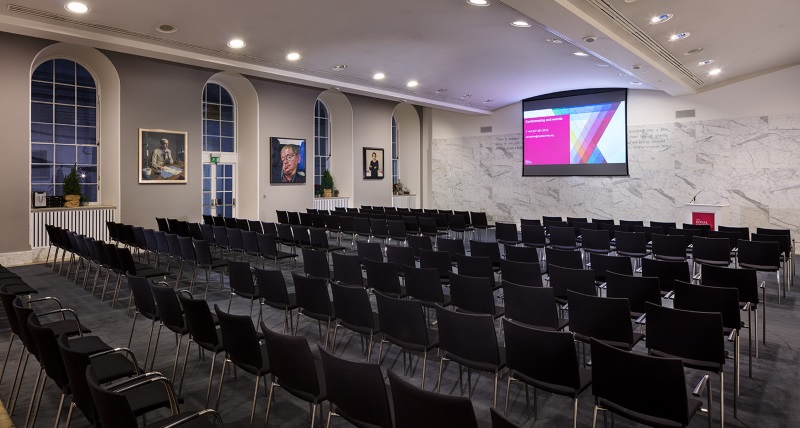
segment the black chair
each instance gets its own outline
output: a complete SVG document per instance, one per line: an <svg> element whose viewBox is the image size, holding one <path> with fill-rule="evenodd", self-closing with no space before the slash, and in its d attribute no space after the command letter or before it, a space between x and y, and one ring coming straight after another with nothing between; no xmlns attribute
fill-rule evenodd
<svg viewBox="0 0 800 428"><path fill-rule="evenodd" d="M673 236L682 236L684 239L684 243L687 248L687 250L691 252L693 242L695 237L702 237L702 230L693 228L689 229L685 228L681 229L673 228L668 229L668 235Z"/></svg>
<svg viewBox="0 0 800 428"><path fill-rule="evenodd" d="M259 319L263 319L261 312L261 308L266 305L284 312L284 332L294 333L294 328L292 311L298 308L296 297L295 293L289 293L285 281L283 274L280 270L275 270L255 269L254 272L258 294L262 300L259 309Z"/></svg>
<svg viewBox="0 0 800 428"><path fill-rule="evenodd" d="M450 277L452 273L452 266L449 253L444 252L421 249L419 250L420 258L420 268L434 268L438 270L442 283L449 283Z"/></svg>
<svg viewBox="0 0 800 428"><path fill-rule="evenodd" d="M790 289L793 282L794 272L794 246L788 230L772 229L759 229L760 232L770 232L768 233L755 233L751 235L751 241L762 242L778 242L780 254L779 258L783 265L784 283L784 297L786 291Z"/></svg>
<svg viewBox="0 0 800 428"><path fill-rule="evenodd" d="M694 277L697 272L698 263L701 267L709 265L725 267L731 264L731 252L730 241L727 239L695 237L692 244L693 264L692 271Z"/></svg>
<svg viewBox="0 0 800 428"><path fill-rule="evenodd" d="M160 322L159 314L156 307L156 303L151 290L151 282L146 278L133 276L128 278L132 298L134 306L134 315L128 342L127 347L130 348L137 318L140 315L151 321L151 325L144 363L146 368L149 358L152 339L156 323Z"/></svg>
<svg viewBox="0 0 800 428"><path fill-rule="evenodd" d="M388 262L394 263L397 267L398 272L401 276L405 276L405 271L407 266L414 267L416 266L416 261L413 249L409 247L404 247L389 245L386 248L386 258Z"/></svg>
<svg viewBox="0 0 800 428"><path fill-rule="evenodd" d="M371 289L393 297L397 297L401 298L406 297L406 292L405 287L401 285L399 273L396 264L388 262L375 261L365 258L364 263L367 280L367 286Z"/></svg>
<svg viewBox="0 0 800 428"><path fill-rule="evenodd" d="M568 325L568 321L558 316L554 289L549 287L529 287L507 282L503 282L505 306L505 318L528 325L543 329L562 330Z"/></svg>
<svg viewBox="0 0 800 428"><path fill-rule="evenodd" d="M473 314L449 310L437 305L435 309L437 314L440 356L440 365L436 391L440 393L443 373L445 366L445 361L455 361L459 366L459 371L463 366L467 366L468 396L472 397L471 369L489 372L494 374L494 386L492 407L496 407L497 395L497 385L500 373L506 365L505 353L498 345L493 316L486 314Z"/></svg>
<svg viewBox="0 0 800 428"><path fill-rule="evenodd" d="M719 376L720 402L720 426L724 426L724 366L726 358L721 314L715 313L691 311L661 307L656 305L648 304L647 339L646 343L651 355L672 358L680 358L685 366L693 369L712 372ZM712 417L711 401L711 388L709 380L707 405L710 425Z"/></svg>
<svg viewBox="0 0 800 428"><path fill-rule="evenodd" d="M583 269L584 266L581 253L577 251L563 250L552 248L546 248L545 252L547 272L551 271L551 266L556 266L575 269Z"/></svg>
<svg viewBox="0 0 800 428"><path fill-rule="evenodd" d="M704 270L704 274L700 284L704 285L718 287L729 287L737 289L740 301L740 308L748 313L748 326L754 324L754 328L747 331L755 333L755 355L757 359L759 354L758 345L758 306L761 305L762 311L762 337L763 343L766 343L766 326L765 281L758 283L757 272L752 269L736 269L727 267L707 266ZM759 288L761 291L761 298L759 298ZM751 314L755 317L751 319Z"/></svg>
<svg viewBox="0 0 800 428"><path fill-rule="evenodd" d="M343 284L354 285L363 287L365 283L362 273L361 263L358 256L335 253L331 255L333 262L333 275L335 282Z"/></svg>
<svg viewBox="0 0 800 428"><path fill-rule="evenodd" d="M524 246L504 245L505 260L529 263L541 263L544 252L540 253L539 248Z"/></svg>
<svg viewBox="0 0 800 428"><path fill-rule="evenodd" d="M408 235L407 240L408 246L412 248L414 252L415 257L420 257L419 251L422 249L429 251L433 251L432 243L430 238L426 236Z"/></svg>
<svg viewBox="0 0 800 428"><path fill-rule="evenodd" d="M327 399L326 385L324 379L322 363L314 358L306 338L299 336L284 335L269 330L262 322L261 327L264 334L271 368L271 378L264 426L268 426L269 416L275 387L279 386L291 394L311 405L311 428L315 427L316 408Z"/></svg>
<svg viewBox="0 0 800 428"><path fill-rule="evenodd" d="M580 367L572 334L568 332L549 331L533 328L507 319L502 321L506 347L507 363L509 370L504 414L508 414L510 390L512 380L518 380L526 384L526 398L528 384L534 388L534 420L537 413L536 390L540 389L555 394L567 396L573 399L573 427L577 427L578 396L592 383L592 374L590 370Z"/></svg>
<svg viewBox="0 0 800 428"><path fill-rule="evenodd" d="M781 257L780 244L776 242L739 240L738 263L741 268L753 269L757 271L766 272L775 272L778 286L777 295L779 305L781 302L781 290L782 288L785 296L785 289L781 280Z"/></svg>
<svg viewBox="0 0 800 428"><path fill-rule="evenodd" d="M495 222L496 232L496 240L498 243L505 244L518 245L521 241L518 232L517 227L515 223L511 223Z"/></svg>
<svg viewBox="0 0 800 428"><path fill-rule="evenodd" d="M224 381L227 364L231 363L236 367L256 377L250 420L251 427L254 420L256 399L258 395L258 387L261 379L271 373L270 364L266 346L259 343L259 339L251 317L244 315L240 316L226 313L215 304L214 309L218 318L225 352L225 356L221 373L215 408L219 410L219 404Z"/></svg>
<svg viewBox="0 0 800 428"><path fill-rule="evenodd" d="M388 242L395 241L399 243L406 243L408 234L404 220L387 220L387 226L389 235Z"/></svg>
<svg viewBox="0 0 800 428"><path fill-rule="evenodd" d="M552 248L562 250L568 250L575 251L580 249L580 245L577 241L575 231L572 227L548 227L549 241Z"/></svg>
<svg viewBox="0 0 800 428"><path fill-rule="evenodd" d="M661 306L661 296L660 292L659 279L655 277L634 276L629 274L622 274L610 271L607 273L606 296L610 298L624 298L628 299L631 312L631 317L637 320L637 322L643 322L648 303L655 305Z"/></svg>
<svg viewBox="0 0 800 428"><path fill-rule="evenodd" d="M565 268L554 265L550 267L550 287L553 289L556 301L559 305L565 305L567 302L567 292L570 290L589 295L597 295L594 271L587 269L577 269Z"/></svg>
<svg viewBox="0 0 800 428"><path fill-rule="evenodd" d="M610 241L610 236L608 231L604 230L582 229L581 234L582 239L581 241L581 245L585 258L587 254L594 254L607 255L611 252Z"/></svg>
<svg viewBox="0 0 800 428"><path fill-rule="evenodd" d="M648 356L618 349L593 339L591 343L592 361L592 392L595 397L593 425L596 425L597 414L599 410L603 409L649 426L688 426L693 416L702 407L702 401L687 397L685 373L681 359ZM693 391L694 395L699 396L705 386L707 374Z"/></svg>
<svg viewBox="0 0 800 428"><path fill-rule="evenodd" d="M482 278L487 278L492 288L492 289L496 289L500 287L495 277L495 269L490 258L488 257L476 257L461 255L457 255L456 257L458 273L463 276L477 277Z"/></svg>
<svg viewBox="0 0 800 428"><path fill-rule="evenodd" d="M492 286L490 280L484 277L478 277L466 276L458 274L452 274L450 284L450 292L452 300L452 304L462 310L474 313L491 314L494 318L498 318L504 315L504 307L500 306L496 304Z"/></svg>
<svg viewBox="0 0 800 428"><path fill-rule="evenodd" d="M218 324L210 310L206 301L201 299L194 299L183 294L179 294L178 298L185 317L186 322L189 332L189 337L186 348L181 376L181 380L178 389L180 394L186 370L190 348L193 343L212 354L212 358L206 395L205 406L208 407L209 403L215 365L217 354L224 350L221 332L215 324Z"/></svg>
<svg viewBox="0 0 800 428"><path fill-rule="evenodd" d="M649 226L656 229L661 230L657 234L668 235L671 228L676 228L677 224L674 222L664 222L650 221Z"/></svg>
<svg viewBox="0 0 800 428"><path fill-rule="evenodd" d="M372 311L372 307L367 292L363 287L357 286L352 286L332 283L331 288L334 306L336 309L336 323L333 331L333 335L331 347L331 352L335 352L336 338L339 325L352 331L369 337L366 352L363 352L367 361L370 361L374 337L375 334L380 333L380 327L378 315Z"/></svg>
<svg viewBox="0 0 800 428"><path fill-rule="evenodd" d="M311 248L325 251L329 253L340 251L345 252L345 247L337 245L331 245L329 242L327 233L324 228L309 228L310 242Z"/></svg>
<svg viewBox="0 0 800 428"><path fill-rule="evenodd" d="M401 379L399 375L389 370L388 375L391 388L395 419L395 428L438 428L445 427L478 428L471 399L465 397L453 397L426 391L412 385Z"/></svg>
<svg viewBox="0 0 800 428"><path fill-rule="evenodd" d="M381 344L379 348L378 363L381 363L383 344L387 342L393 344L410 351L423 353L422 359L423 365L421 386L424 390L424 385L428 351L438 346L438 332L427 327L422 305L420 301L398 299L383 295L379 292L375 293L382 336ZM395 402L395 414L397 418L397 403ZM390 371L390 380L392 372Z"/></svg>
<svg viewBox="0 0 800 428"><path fill-rule="evenodd" d="M470 216L472 225L475 229L479 230L483 230L485 234L488 234L488 229L496 227L488 224L487 216L485 212L470 212Z"/></svg>
<svg viewBox="0 0 800 428"><path fill-rule="evenodd" d="M469 241L470 247L470 255L474 257L487 257L492 261L492 265L496 268L500 268L501 260L502 260L499 248L499 244L495 242L488 242L471 240Z"/></svg>
<svg viewBox="0 0 800 428"><path fill-rule="evenodd" d="M156 302L156 306L159 318L159 326L156 334L156 338L151 365L151 371L154 366L162 325L176 335L177 341L175 356L172 373L170 379L175 379L181 344L183 337L189 333L188 327L185 320L182 309L174 289L161 285L151 285L151 291Z"/></svg>
<svg viewBox="0 0 800 428"><path fill-rule="evenodd" d="M357 243L357 237L361 236L366 238L366 242L371 242L372 234L372 230L369 217L362 217L354 217L353 220L355 228L354 242Z"/></svg>
<svg viewBox="0 0 800 428"><path fill-rule="evenodd" d="M457 256L462 255L460 256L466 255L465 245L462 239L450 239L441 237L437 237L436 242L436 247L437 251L446 252L450 255L451 262L455 262Z"/></svg>
<svg viewBox="0 0 800 428"><path fill-rule="evenodd" d="M501 260L501 277L503 282L509 282L525 286L536 287L542 287L543 285L540 267L538 263L533 263L519 262L508 260Z"/></svg>
<svg viewBox="0 0 800 428"><path fill-rule="evenodd" d="M319 347L321 360L324 370L325 383L329 402L331 406L326 427L330 426L331 416L339 416L356 426L384 428L393 428L392 418L387 390L379 364L355 362L339 358Z"/></svg>
<svg viewBox="0 0 800 428"><path fill-rule="evenodd" d="M690 282L691 278L690 269L688 263L681 261L668 261L642 258L642 276L647 277L655 277L659 278L659 284L662 296L667 298L671 298L673 294L673 288L675 280L686 282Z"/></svg>
<svg viewBox="0 0 800 428"><path fill-rule="evenodd" d="M253 302L259 301L260 297L253 278L253 272L248 262L241 262L228 260L228 268L230 291L227 311L230 312L232 301L232 297L236 295L250 300L250 309L249 313L252 317Z"/></svg>
<svg viewBox="0 0 800 428"><path fill-rule="evenodd" d="M638 266L641 264L641 260L649 255L651 253L647 248L647 240L644 233L617 231L615 234L615 250L618 255L629 257L636 260Z"/></svg>
<svg viewBox="0 0 800 428"><path fill-rule="evenodd" d="M642 333L633 333L630 316L630 306L628 300L624 298L606 298L583 294L567 290L570 313L570 331L573 332L576 340L585 343L589 343L590 339L596 339L615 347L626 350L630 350L645 337Z"/></svg>
<svg viewBox="0 0 800 428"><path fill-rule="evenodd" d="M260 256L265 260L273 260L273 265L277 267L280 260L291 259L293 265L298 256L296 253L284 252L279 250L276 242L275 235L267 233L262 234L256 233L256 239L258 243ZM262 262L262 267L264 266Z"/></svg>
<svg viewBox="0 0 800 428"><path fill-rule="evenodd" d="M292 274L298 306L297 320L295 324L295 332L299 331L300 314L302 314L318 321L319 338L322 342L321 322L325 321L326 326L324 347L327 349L329 335L330 325L335 318L334 306L328 291L328 282L325 278L301 276L294 272Z"/></svg>
<svg viewBox="0 0 800 428"><path fill-rule="evenodd" d="M312 277L328 279L331 277L327 254L326 251L306 249L302 249L303 267L305 275ZM335 253L331 255L333 259L340 254Z"/></svg>
<svg viewBox="0 0 800 428"><path fill-rule="evenodd" d="M460 234L460 238L464 240L466 233L475 229L468 224L468 213L463 213L446 214L447 218L447 222L450 230L454 234Z"/></svg>
<svg viewBox="0 0 800 428"><path fill-rule="evenodd" d="M220 289L223 289L223 273L227 266L227 261L223 259L214 257L212 256L208 242L201 240L193 239L197 266L205 270L206 278L206 285L204 295L205 298L208 292L210 271L217 270L219 274L219 281Z"/></svg>
<svg viewBox="0 0 800 428"><path fill-rule="evenodd" d="M594 253L590 254L591 267L595 274L595 279L600 285L606 281L607 272L613 272L626 275L633 275L631 260L629 257L621 256L611 256Z"/></svg>
<svg viewBox="0 0 800 428"><path fill-rule="evenodd" d="M660 260L673 261L685 261L687 258L687 246L685 237L682 235L670 235L652 234L652 248L653 258Z"/></svg>
<svg viewBox="0 0 800 428"><path fill-rule="evenodd" d="M356 242L357 253L360 261L363 265L365 260L384 261L383 254L380 243L362 242Z"/></svg>
<svg viewBox="0 0 800 428"><path fill-rule="evenodd" d="M538 249L542 249L547 246L547 242L545 230L543 226L539 225L522 224L521 229L521 242L526 247L532 247Z"/></svg>
<svg viewBox="0 0 800 428"><path fill-rule="evenodd" d="M452 305L451 296L444 294L438 270L433 268L418 268L410 266L406 266L406 273L405 277L406 291L409 297L419 300L425 308L433 308L436 303L445 307Z"/></svg>

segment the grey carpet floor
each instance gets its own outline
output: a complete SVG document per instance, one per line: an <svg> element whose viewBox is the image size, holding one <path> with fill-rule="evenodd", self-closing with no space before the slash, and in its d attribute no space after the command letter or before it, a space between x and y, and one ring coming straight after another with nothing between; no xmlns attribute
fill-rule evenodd
<svg viewBox="0 0 800 428"><path fill-rule="evenodd" d="M800 420L800 371L796 368L800 357L800 335L796 327L800 313L797 307L795 291L790 291L781 305L777 305L777 287L774 276L760 273L759 279L767 282L767 343L760 346L760 358L753 360L752 377L748 377L747 364L748 343L747 330L743 331L741 390L738 403L738 419L733 418L733 361L726 363L726 425L732 427L794 427ZM12 268L39 292L39 296L54 296L78 313L82 322L111 346L126 347L133 317L124 310L128 303L128 292L124 282L120 304L113 310L109 298L105 301L41 264ZM512 383L509 418L524 427L569 427L572 423L572 402L567 398L540 392L538 396L538 419L526 418L524 387ZM248 426L254 383L253 377L240 371L235 378L232 370L227 373L219 410L227 427ZM181 410L199 409L203 407L211 359L209 354L202 361L194 347L187 364ZM270 427L291 427L310 426L309 405L283 391L277 390L269 421ZM491 427L489 411L491 405L493 376L472 372L472 400L481 427ZM421 379L422 365L418 353L413 356L411 371L404 373L404 355L397 346L384 346L382 368L406 376L407 380L418 385ZM154 369L170 376L176 348L176 336L163 328ZM23 424L38 365L31 358L12 420L19 426ZM349 359L363 361L361 339L349 331L340 328L335 353ZM49 381L36 422L40 426L53 425L60 391ZM139 359L143 361L148 342L150 323L140 317L135 330L131 347ZM0 400L7 402L20 348L16 340L0 389ZM590 388L580 396L578 426L589 426L592 420L593 400ZM441 393L460 395L457 364L446 368ZM315 353L320 339L317 324L302 316L299 334L306 337ZM207 299L211 308L215 302L225 309L229 296L228 288L219 291L217 275L212 273L211 288ZM263 312L265 323L276 332L283 328L283 314L265 306ZM426 389L434 388L439 365L435 351L427 358ZM256 426L263 426L267 399L262 383L256 405ZM0 317L0 352L6 353L10 332L4 312ZM247 314L251 305L248 300L234 296L231 313ZM219 357L214 372L212 398L216 394L222 362ZM77 410L70 426L83 427L90 425ZM687 385L691 388L702 373L686 369ZM498 403L501 408L506 398L504 375L498 389ZM707 426L706 415L697 415L690 426ZM718 407L718 378L713 376L714 405ZM624 427L636 425L617 416L615 425ZM331 426L339 427L350 426L347 422L335 417ZM291 289L290 266L283 266L284 274ZM323 426L327 413L327 403L321 419L318 426ZM638 344L635 351L645 353L645 345ZM186 340L180 348L182 363ZM187 286L188 276L184 276L181 287ZM371 361L376 362L377 343ZM714 425L719 424L715 409ZM293 269L302 268L302 260ZM62 425L66 415L65 404Z"/></svg>

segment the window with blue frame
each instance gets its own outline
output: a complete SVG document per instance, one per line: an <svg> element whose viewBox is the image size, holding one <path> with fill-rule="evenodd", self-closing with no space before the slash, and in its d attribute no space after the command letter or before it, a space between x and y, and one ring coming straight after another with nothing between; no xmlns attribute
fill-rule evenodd
<svg viewBox="0 0 800 428"><path fill-rule="evenodd" d="M40 64L31 75L31 191L44 192L50 196L63 195L63 181L74 165L77 169L83 196L90 202L98 202L98 154L99 144L97 136L98 123L97 119L98 93L94 77L86 68L72 60L64 59L53 59Z"/></svg>
<svg viewBox="0 0 800 428"><path fill-rule="evenodd" d="M314 145L314 181L315 185L321 185L321 178L325 169L330 170L330 125L328 109L322 101L317 100L315 106L314 121L315 137Z"/></svg>
<svg viewBox="0 0 800 428"><path fill-rule="evenodd" d="M203 93L203 151L212 152L223 152L232 153L236 151L235 142L235 130L234 107L233 98L227 89L218 84L207 83Z"/></svg>
<svg viewBox="0 0 800 428"><path fill-rule="evenodd" d="M226 217L234 217L236 204L235 189L236 152L235 131L235 107L234 100L230 92L223 86L213 83L207 83L204 89L202 103L203 137L203 163L202 214L207 215L216 215ZM209 154L220 158L220 163L210 163Z"/></svg>
<svg viewBox="0 0 800 428"><path fill-rule="evenodd" d="M391 143L392 151L392 183L396 185L399 181L399 155L397 143L398 142L397 125L396 119L394 115L392 117L392 145Z"/></svg>

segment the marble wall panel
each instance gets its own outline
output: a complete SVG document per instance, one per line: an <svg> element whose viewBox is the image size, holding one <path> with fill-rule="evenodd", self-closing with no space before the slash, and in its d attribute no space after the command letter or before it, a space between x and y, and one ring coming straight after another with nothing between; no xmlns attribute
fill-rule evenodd
<svg viewBox="0 0 800 428"><path fill-rule="evenodd" d="M507 134L434 140L432 146L433 205L442 208L487 212L488 218L500 221L517 221L521 218L539 218L543 215L554 215L596 218L635 219L682 222L684 204L700 191L696 201L704 203L731 203L731 225L791 228L796 233L800 233L800 176L797 165L800 154L800 114L634 126L629 129L629 177L521 177L521 134Z"/></svg>

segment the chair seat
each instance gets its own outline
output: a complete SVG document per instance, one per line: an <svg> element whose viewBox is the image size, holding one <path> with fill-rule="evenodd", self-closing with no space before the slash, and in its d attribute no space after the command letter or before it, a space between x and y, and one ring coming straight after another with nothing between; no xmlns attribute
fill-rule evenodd
<svg viewBox="0 0 800 428"><path fill-rule="evenodd" d="M227 265L227 260L218 258L213 258L210 264L198 264L201 268L210 269L215 269L221 267L226 267Z"/></svg>
<svg viewBox="0 0 800 428"><path fill-rule="evenodd" d="M384 335L385 339L392 343L409 350L417 352L421 352L426 351L438 346L439 339L438 338L438 331L430 329L428 329L427 334L427 339L428 344L426 345L415 343L408 342L400 339L395 338L391 336Z"/></svg>
<svg viewBox="0 0 800 428"><path fill-rule="evenodd" d="M301 391L290 387L284 384L280 383L280 379L278 379L279 383L283 389L295 396L309 403L319 403L327 399L327 393L324 373L322 364L320 360L314 360L315 366L317 374L317 378L319 382L319 394L314 395L305 391Z"/></svg>
<svg viewBox="0 0 800 428"><path fill-rule="evenodd" d="M432 301L420 300L421 304L425 307L433 308L437 304L441 305L439 306L447 307L452 305L452 300L450 295L443 295L443 302Z"/></svg>
<svg viewBox="0 0 800 428"><path fill-rule="evenodd" d="M590 369L579 367L580 385L578 389L573 388L569 386L562 385L545 382L540 381L529 377L524 374L514 371L513 374L514 379L519 380L536 388L552 393L576 398L591 384L592 378L592 373Z"/></svg>
<svg viewBox="0 0 800 428"><path fill-rule="evenodd" d="M297 301L295 293L288 293L288 303L276 302L268 301L265 299L263 303L273 308L281 310L293 310L298 308Z"/></svg>
<svg viewBox="0 0 800 428"><path fill-rule="evenodd" d="M665 419L642 414L638 412L632 411L618 405L608 400L600 399L598 404L602 407L606 408L612 411L636 422L644 424L649 426L656 427L670 428L683 426L681 423ZM690 419L701 407L703 402L692 398L688 398L687 415Z"/></svg>
<svg viewBox="0 0 800 428"><path fill-rule="evenodd" d="M659 255L657 254L653 256L658 260L671 261L685 261L686 259L685 257L677 256Z"/></svg>
<svg viewBox="0 0 800 428"><path fill-rule="evenodd" d="M366 327L367 326L353 324L343 320L339 319L339 324L344 327L357 333L364 334L373 334L380 333L380 327L378 313L372 312L372 328Z"/></svg>
<svg viewBox="0 0 800 428"><path fill-rule="evenodd" d="M717 373L721 373L723 369L723 365L716 363L707 361L699 360L688 358L679 357L663 352L656 350L650 349L651 355L668 358L680 358L685 366L694 369L712 372Z"/></svg>
<svg viewBox="0 0 800 428"><path fill-rule="evenodd" d="M630 350L640 341L644 339L645 335L640 333L633 333L633 338L631 343L616 341L607 340L603 340L596 338L595 339L607 345L612 346L619 349ZM578 333L574 333L576 340L584 342L589 343L591 338L585 335Z"/></svg>
<svg viewBox="0 0 800 428"><path fill-rule="evenodd" d="M170 408L170 403L165 393L164 385L159 382L153 382L131 390L123 392L127 399L133 413L137 417L156 409L163 408Z"/></svg>
<svg viewBox="0 0 800 428"><path fill-rule="evenodd" d="M195 340L195 342L202 348L211 352L217 353L224 350L222 339L221 330L217 329L216 331L217 339L217 344L215 345L205 342ZM217 315L212 313L215 317Z"/></svg>
<svg viewBox="0 0 800 428"><path fill-rule="evenodd" d="M4 283L0 284L4 287L7 293L16 295L20 295L35 294L39 292L23 282L18 282L20 283L8 284Z"/></svg>
<svg viewBox="0 0 800 428"><path fill-rule="evenodd" d="M69 336L79 335L79 329L76 321L72 320L63 320L49 323L43 323L41 327L52 329L54 334L56 337L62 334ZM91 330L80 324L80 332L84 333L91 333Z"/></svg>
<svg viewBox="0 0 800 428"><path fill-rule="evenodd" d="M496 364L482 361L478 361L466 359L448 352L444 352L444 357L461 365L477 370L494 373L501 371L506 365L506 351L505 347L498 347L499 355L499 362Z"/></svg>
<svg viewBox="0 0 800 428"><path fill-rule="evenodd" d="M268 357L266 345L262 345L259 347L261 352L262 366L260 367L245 365L236 364L236 366L247 372L256 376L264 376L270 372L269 360ZM259 338L263 338L263 334L262 336Z"/></svg>
<svg viewBox="0 0 800 428"><path fill-rule="evenodd" d="M180 422L180 427L185 428L217 428L217 425L214 419L206 416L200 416L185 422ZM173 423L179 422L188 417L192 414L180 414L178 415L174 415L150 424L145 425L145 428L159 428L170 427Z"/></svg>
<svg viewBox="0 0 800 428"><path fill-rule="evenodd" d="M780 270L780 266L768 265L759 265L755 264L743 263L739 263L740 268L745 268L754 269L760 271L776 272L776 271Z"/></svg>
<svg viewBox="0 0 800 428"><path fill-rule="evenodd" d="M93 369L97 378L99 383L104 383L134 375L136 371L132 362L122 354L118 353L113 353L96 357L91 360Z"/></svg>
<svg viewBox="0 0 800 428"><path fill-rule="evenodd" d="M98 336L85 336L72 339L69 342L70 349L76 352L87 354L92 354L112 349L109 345L104 342Z"/></svg>
<svg viewBox="0 0 800 428"><path fill-rule="evenodd" d="M725 267L729 266L731 264L731 260L712 260L695 258L694 261L701 264L702 264Z"/></svg>
<svg viewBox="0 0 800 428"><path fill-rule="evenodd" d="M619 251L618 249L617 254L620 255L635 258L642 258L647 256L651 253L647 252L633 252Z"/></svg>

